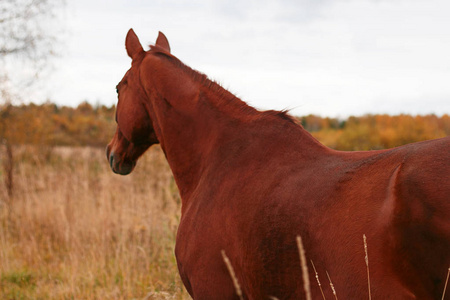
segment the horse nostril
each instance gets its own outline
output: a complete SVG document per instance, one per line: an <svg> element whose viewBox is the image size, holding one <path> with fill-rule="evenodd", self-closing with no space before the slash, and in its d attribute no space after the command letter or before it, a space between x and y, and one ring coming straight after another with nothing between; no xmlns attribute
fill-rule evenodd
<svg viewBox="0 0 450 300"><path fill-rule="evenodd" d="M109 157L109 163L111 167L113 167L113 163L114 157L112 153L111 153Z"/></svg>

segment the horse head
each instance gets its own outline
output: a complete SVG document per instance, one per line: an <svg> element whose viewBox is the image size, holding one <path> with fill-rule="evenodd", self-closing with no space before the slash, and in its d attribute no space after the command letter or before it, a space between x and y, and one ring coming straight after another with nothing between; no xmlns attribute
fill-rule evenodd
<svg viewBox="0 0 450 300"><path fill-rule="evenodd" d="M138 38L131 28L127 35L125 44L127 53L133 61L130 69L126 73L116 88L118 95L118 102L116 110L116 119L117 127L116 132L111 142L107 145L106 154L113 172L123 175L129 174L134 168L138 159L151 145L160 143L155 133L152 120L148 113L145 104L148 99L145 91L141 84L140 75L140 66L142 61L147 53L141 45ZM160 32L157 40L155 46L161 48L165 51L170 52L170 48L166 37Z"/></svg>

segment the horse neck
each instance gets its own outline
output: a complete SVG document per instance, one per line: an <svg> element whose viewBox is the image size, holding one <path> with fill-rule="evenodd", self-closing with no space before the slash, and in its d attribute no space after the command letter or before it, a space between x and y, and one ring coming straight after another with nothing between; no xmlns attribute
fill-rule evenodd
<svg viewBox="0 0 450 300"><path fill-rule="evenodd" d="M260 112L245 103L215 83L210 81L203 75L189 69L182 69L166 59L153 57L141 66L141 81L148 96L147 109L153 121L155 131L171 168L183 199L189 198L199 182L203 172L214 159L218 152L227 153L226 142L231 145L230 140L251 140L259 129L254 127L256 123L266 124L270 128L270 124L265 123L264 117L271 122L291 122L277 115L283 113L273 112ZM273 135L279 138L280 132L273 131ZM267 142L271 141L270 132L267 132Z"/></svg>

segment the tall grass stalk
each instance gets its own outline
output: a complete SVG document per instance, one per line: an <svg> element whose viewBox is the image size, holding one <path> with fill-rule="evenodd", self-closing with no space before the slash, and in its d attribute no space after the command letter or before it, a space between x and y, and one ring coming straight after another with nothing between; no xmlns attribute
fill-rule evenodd
<svg viewBox="0 0 450 300"><path fill-rule="evenodd" d="M299 250L300 260L301 264L304 287L306 298L307 300L311 300L312 299L311 295L310 284L308 269L306 259L305 251L303 245L302 240L300 236L297 236L297 245Z"/></svg>
<svg viewBox="0 0 450 300"><path fill-rule="evenodd" d="M315 273L315 277L317 282L323 298L324 300L326 299L324 295L323 290L321 286L321 283L319 279L318 273L312 260L311 259L311 263L313 267Z"/></svg>
<svg viewBox="0 0 450 300"><path fill-rule="evenodd" d="M450 267L449 267L447 275L445 284L443 292L442 299L440 300L444 300L444 298L445 296L448 283L450 274Z"/></svg>
<svg viewBox="0 0 450 300"><path fill-rule="evenodd" d="M329 280L330 286L333 294L335 298L335 300L338 300L337 294L333 284L330 277L328 272L326 271L327 276Z"/></svg>
<svg viewBox="0 0 450 300"><path fill-rule="evenodd" d="M366 236L367 235L363 234L363 238L365 254L365 260L367 272L368 284L368 286L369 300L371 300L371 295L370 278L369 264L368 255L368 250Z"/></svg>
<svg viewBox="0 0 450 300"><path fill-rule="evenodd" d="M243 300L243 294L237 277L232 266L231 262L226 254L224 250L221 250L221 253L224 261L230 274L236 293L240 299L241 300Z"/></svg>

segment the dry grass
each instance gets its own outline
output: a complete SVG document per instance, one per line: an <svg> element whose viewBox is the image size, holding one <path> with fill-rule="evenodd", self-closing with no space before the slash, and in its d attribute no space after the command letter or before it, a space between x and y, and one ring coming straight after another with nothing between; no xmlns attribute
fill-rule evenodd
<svg viewBox="0 0 450 300"><path fill-rule="evenodd" d="M113 174L107 164L103 149L85 148L66 148L40 149L29 147L14 148L15 161L14 176L14 198L9 201L4 186L4 173L0 175L0 299L188 299L178 275L173 249L180 210L180 199L169 169L159 148L153 148L142 158L134 173L125 177Z"/></svg>
<svg viewBox="0 0 450 300"><path fill-rule="evenodd" d="M444 299L446 292L447 287L450 275L450 268L449 266L446 279L443 292L442 297L442 299L440 300L444 300Z"/></svg>
<svg viewBox="0 0 450 300"><path fill-rule="evenodd" d="M315 275L316 280L319 288L321 292L322 297L324 300L326 299L324 294L323 291L320 280L319 279L318 273L312 260L311 259L311 263L313 267Z"/></svg>
<svg viewBox="0 0 450 300"><path fill-rule="evenodd" d="M226 254L226 253L223 249L221 252L223 259L223 260L226 265L233 283L236 293L240 300L244 300L241 288L237 277L232 266L231 262Z"/></svg>
<svg viewBox="0 0 450 300"><path fill-rule="evenodd" d="M15 147L14 152L14 190L11 194L7 187L11 180L4 168L0 168L0 299L190 299L180 280L173 251L177 226L179 221L181 200L161 149L155 146L145 154L132 174L124 177L112 173L106 161L103 149L89 148L57 148ZM297 239L306 286L305 291L310 298L309 281L304 250L300 239ZM364 246L370 296L370 282L366 239L364 235ZM328 277L335 299L338 299L328 272ZM233 276L232 264L227 264ZM443 300L447 287L447 281L442 297ZM6 156L0 156L4 164ZM318 274L314 271L319 285ZM225 263L227 258L223 252Z"/></svg>
<svg viewBox="0 0 450 300"><path fill-rule="evenodd" d="M303 243L301 237L302 236L297 236L296 240L300 258L302 271L302 275L304 286L305 293L306 297L307 300L311 300L312 299L311 294L310 284L309 275L306 259L305 248L304 250Z"/></svg>
<svg viewBox="0 0 450 300"><path fill-rule="evenodd" d="M370 274L369 263L368 254L367 239L365 234L364 233L363 238L365 254L365 259L367 274L368 282L368 286L369 300L371 300L371 295L370 278Z"/></svg>

